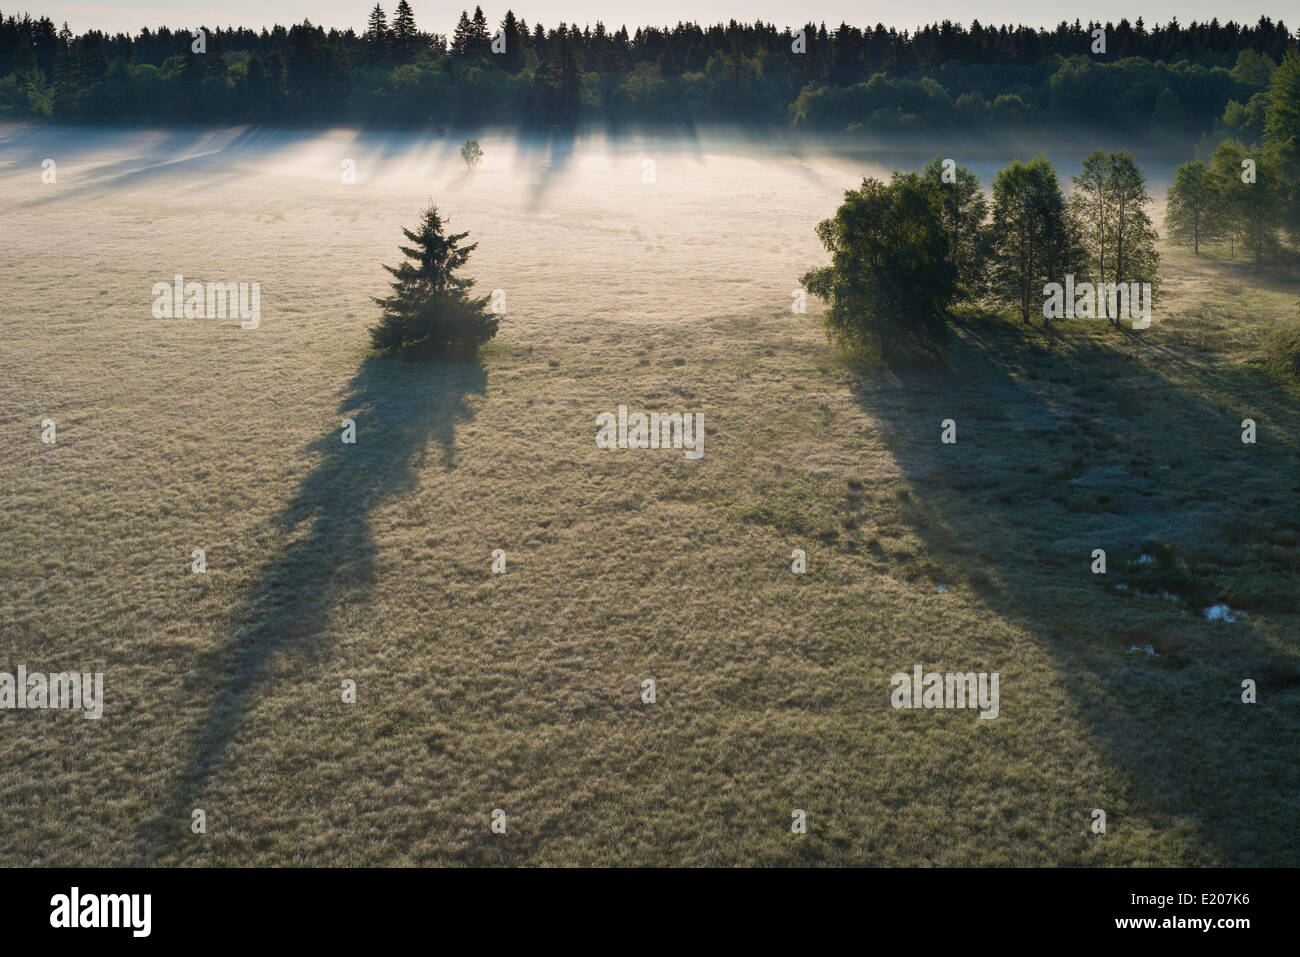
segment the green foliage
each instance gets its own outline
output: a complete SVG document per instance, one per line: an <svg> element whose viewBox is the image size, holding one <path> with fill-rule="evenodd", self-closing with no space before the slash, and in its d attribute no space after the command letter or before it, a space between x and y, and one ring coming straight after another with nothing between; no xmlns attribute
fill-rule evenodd
<svg viewBox="0 0 1300 957"><path fill-rule="evenodd" d="M327 30L306 21L259 32L243 28L209 29L209 53L192 57L188 31L56 36L51 22L0 18L0 81L0 111L95 122L351 122L367 124L518 123L543 129L597 119L620 122L784 121L824 131L1075 129L1116 130L1140 134L1203 133L1221 117L1229 134L1252 141L1259 137L1266 106L1285 113L1297 96L1284 94L1293 73L1282 56L1295 42L1281 23L1178 25L1136 31L1122 21L1111 33L1106 56L1087 55L1090 33L1080 22L1047 30L944 23L906 32L844 25L830 32L807 25L807 52L792 53L793 32L762 23L678 24L674 28L583 29L567 24L531 30L508 10L500 25L505 52L490 53L492 29L480 7L462 14L451 37L419 31L409 0L398 0L390 21L381 4L372 4L363 32ZM49 92L24 92L34 59ZM181 69L164 67L175 56Z"/></svg>
<svg viewBox="0 0 1300 957"><path fill-rule="evenodd" d="M1230 253L1235 253L1236 242L1240 242L1253 256L1257 265L1276 253L1280 245L1278 231L1284 216L1284 187L1280 173L1281 162L1277 148L1269 150L1252 149L1235 140L1224 140L1216 150L1212 159L1212 176L1219 198L1219 209L1230 244ZM1253 162L1253 182L1251 176L1247 162Z"/></svg>
<svg viewBox="0 0 1300 957"><path fill-rule="evenodd" d="M363 36L370 50L371 58L376 59L388 54L391 44L391 32L388 25L386 15L381 5L377 2L368 17L367 28Z"/></svg>
<svg viewBox="0 0 1300 957"><path fill-rule="evenodd" d="M1236 100L1230 100L1224 111L1221 123L1222 127L1230 137L1246 141L1259 141L1264 135L1267 112L1271 96L1266 92L1260 92L1252 96L1244 105Z"/></svg>
<svg viewBox="0 0 1300 957"><path fill-rule="evenodd" d="M477 140L471 139L466 139L462 145L460 151L460 155L468 170L478 165L483 156L483 152Z"/></svg>
<svg viewBox="0 0 1300 957"><path fill-rule="evenodd" d="M1166 88L1159 93L1156 99L1151 118L1151 125L1153 130L1158 133L1168 133L1179 134L1183 132L1187 122L1187 113L1178 96L1173 90Z"/></svg>
<svg viewBox="0 0 1300 957"><path fill-rule="evenodd" d="M889 360L900 350L940 355L948 336L946 312L957 294L957 271L951 259L949 234L945 229L939 192L915 173L894 174L890 184L868 177L859 189L846 191L845 200L834 217L818 224L817 234L833 258L830 266L809 271L802 280L805 289L827 302L827 331L829 339L850 350L877 345L882 359Z"/></svg>
<svg viewBox="0 0 1300 957"><path fill-rule="evenodd" d="M1016 309L1025 323L1041 304L1043 287L1050 282L1063 282L1066 275L1082 273L1085 267L1085 254L1077 226L1062 193L1055 168L1043 155L1026 163L1016 160L999 170L993 181L993 217L990 229L992 263L991 292L996 299Z"/></svg>
<svg viewBox="0 0 1300 957"><path fill-rule="evenodd" d="M1243 234L1244 185L1240 178L1242 170L1241 163L1246 151L1244 144L1234 140L1225 140L1218 145L1212 157L1210 166L1213 185L1217 199L1217 209L1222 225L1222 235L1229 243L1229 255L1234 256Z"/></svg>
<svg viewBox="0 0 1300 957"><path fill-rule="evenodd" d="M993 101L990 108L990 116L994 125L1014 128L1027 126L1034 111L1018 94L1000 94Z"/></svg>
<svg viewBox="0 0 1300 957"><path fill-rule="evenodd" d="M373 300L384 309L379 323L370 330L372 345L378 350L426 356L451 356L472 355L496 334L499 319L485 309L490 297L475 298L469 295L475 281L455 275L478 244L460 245L469 233L445 234L443 221L436 206L430 205L423 213L418 231L402 230L413 246L400 247L408 260L395 267L384 267L396 280L392 285L393 293L386 298Z"/></svg>
<svg viewBox="0 0 1300 957"><path fill-rule="evenodd" d="M1281 64L1273 74L1270 89L1270 101L1265 124L1266 135L1270 143L1291 143L1293 150L1300 141L1300 54L1293 50L1288 51Z"/></svg>
<svg viewBox="0 0 1300 957"><path fill-rule="evenodd" d="M1300 54L1293 49L1288 52L1273 75L1269 95L1269 104L1265 121L1265 138L1278 174L1284 184L1283 191L1286 195L1284 218L1294 240L1300 240Z"/></svg>
<svg viewBox="0 0 1300 957"><path fill-rule="evenodd" d="M1279 377L1294 382L1300 382L1300 324L1270 334L1265 343L1265 362L1270 372Z"/></svg>
<svg viewBox="0 0 1300 957"><path fill-rule="evenodd" d="M1208 167L1201 160L1181 164L1177 167L1174 181L1169 190L1166 217L1166 223L1171 241L1190 246L1199 255L1201 245L1216 241L1220 228L1220 201L1214 180Z"/></svg>
<svg viewBox="0 0 1300 957"><path fill-rule="evenodd" d="M1239 51L1235 64L1231 71L1232 78L1239 83L1252 88L1261 89L1268 87L1277 65L1268 55L1253 49L1246 48Z"/></svg>
<svg viewBox="0 0 1300 957"><path fill-rule="evenodd" d="M921 178L935 189L939 195L944 228L948 232L952 260L956 270L958 298L976 303L987 291L987 248L983 227L988 214L987 201L976 174L967 168L953 165L949 174L945 175L945 159L938 155L921 171Z"/></svg>
<svg viewBox="0 0 1300 957"><path fill-rule="evenodd" d="M418 34L412 10L407 0L399 0L395 11L392 32L392 45L398 56L409 56L414 51L418 38Z"/></svg>
<svg viewBox="0 0 1300 957"><path fill-rule="evenodd" d="M1088 273L1099 283L1149 283L1155 291L1159 284L1158 274L1159 254L1156 248L1157 237L1145 208L1152 202L1146 190L1145 177L1131 155L1123 151L1106 153L1097 149L1084 158L1081 173L1073 178L1075 189L1070 200L1071 211L1079 227L1088 259ZM1109 317L1113 324L1118 324L1118 317Z"/></svg>
<svg viewBox="0 0 1300 957"><path fill-rule="evenodd" d="M1300 314L1297 320L1273 329L1265 338L1263 354L1265 366L1270 373L1279 379L1300 384ZM1300 302L1298 305L1298 313L1300 313Z"/></svg>

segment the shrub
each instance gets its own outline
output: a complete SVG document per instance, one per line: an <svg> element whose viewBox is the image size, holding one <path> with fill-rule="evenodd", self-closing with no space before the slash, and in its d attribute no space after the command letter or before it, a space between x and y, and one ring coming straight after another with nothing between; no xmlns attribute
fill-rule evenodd
<svg viewBox="0 0 1300 957"><path fill-rule="evenodd" d="M1300 323L1293 323L1273 330L1266 338L1264 344L1264 363L1269 372L1277 378L1293 382L1300 381Z"/></svg>

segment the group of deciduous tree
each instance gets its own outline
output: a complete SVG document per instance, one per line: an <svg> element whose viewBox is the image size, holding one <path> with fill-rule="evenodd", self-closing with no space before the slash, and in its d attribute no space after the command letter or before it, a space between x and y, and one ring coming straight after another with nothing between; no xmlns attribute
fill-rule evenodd
<svg viewBox="0 0 1300 957"><path fill-rule="evenodd" d="M1010 162L993 176L991 209L975 173L939 156L919 172L895 173L889 183L867 177L859 189L849 191L835 216L818 225L818 235L833 257L829 266L807 272L802 284L827 303L826 321L830 338L848 347L874 346L886 360L901 350L938 353L947 341L947 313L956 303L997 304L1015 311L1027 324L1035 314L1044 315L1045 286L1072 278L1099 286L1158 285L1156 237L1147 208L1151 203L1144 176L1129 153L1095 151L1086 156L1067 196L1054 167L1045 157ZM1096 315L1118 325L1119 317L1111 302L1099 294Z"/></svg>
<svg viewBox="0 0 1300 957"><path fill-rule="evenodd" d="M1207 162L1197 159L1178 166L1168 197L1167 226L1172 241L1191 247L1198 256L1203 246L1227 244L1229 255L1234 257L1240 245L1258 265L1279 253L1284 227L1294 240L1300 241L1300 54L1291 51L1272 75L1260 140L1249 146L1234 138L1221 141Z"/></svg>

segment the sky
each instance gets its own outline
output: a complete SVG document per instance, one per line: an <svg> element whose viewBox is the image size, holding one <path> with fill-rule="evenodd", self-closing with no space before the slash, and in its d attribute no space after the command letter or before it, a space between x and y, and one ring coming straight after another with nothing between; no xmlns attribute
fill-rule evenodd
<svg viewBox="0 0 1300 957"><path fill-rule="evenodd" d="M1058 0L998 0L974 3L963 0L878 0L869 4L856 0L564 0L495 0L482 6L490 22L498 23L508 7L531 24L540 21L549 28L562 21L592 24L601 19L609 27L668 24L693 20L704 24L735 19L750 23L757 19L783 26L810 21L871 26L879 22L902 29L946 19L967 23L976 18L987 24L1017 23L1050 26L1062 20L1117 21L1124 17L1164 23L1175 15L1181 23L1217 18L1253 24L1262 14L1285 21L1293 30L1300 24L1300 9L1293 0L1251 0L1245 4L1214 0L1097 0L1087 3ZM69 24L73 30L137 31L141 26L234 25L254 27L300 22L305 18L325 27L362 29L375 0L224 0L218 3L188 3L183 0L130 0L121 3L104 0L0 0L0 8L6 15L23 10ZM431 32L450 33L466 0L410 0L419 28ZM398 0L379 0L390 17Z"/></svg>

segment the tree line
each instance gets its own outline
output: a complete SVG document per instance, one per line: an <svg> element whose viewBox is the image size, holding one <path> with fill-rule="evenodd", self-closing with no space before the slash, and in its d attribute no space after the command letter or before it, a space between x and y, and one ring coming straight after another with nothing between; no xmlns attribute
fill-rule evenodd
<svg viewBox="0 0 1300 957"><path fill-rule="evenodd" d="M379 3L371 9L365 31L325 29L308 21L256 31L242 27L203 28L203 52L195 52L194 29L146 28L133 35L90 30L80 36L44 17L0 13L0 114L86 122L264 122L306 124L342 122L395 126L508 124L564 127L584 121L663 123L722 120L794 125L829 132L1089 126L1192 136L1215 131L1248 139L1260 132L1271 75L1298 40L1283 23L1263 17L1253 26L1212 21L1147 27L1143 22L1061 23L1052 29L943 22L912 30L808 23L794 30L763 22L608 29L605 25L531 24L509 11L493 26L480 7L462 13L451 35L421 31L406 0L399 0L390 17Z"/></svg>

